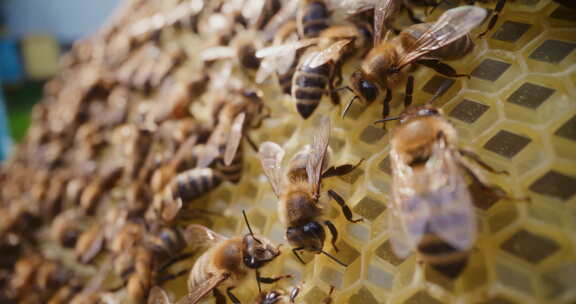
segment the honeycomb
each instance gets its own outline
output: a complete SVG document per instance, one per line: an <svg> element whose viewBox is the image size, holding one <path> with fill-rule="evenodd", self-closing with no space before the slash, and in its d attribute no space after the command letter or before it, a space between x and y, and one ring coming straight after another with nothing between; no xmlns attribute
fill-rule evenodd
<svg viewBox="0 0 576 304"><path fill-rule="evenodd" d="M531 202L482 198L476 206L479 234L466 270L456 280L449 279L420 263L415 253L402 260L392 250L387 220L390 206L389 130L372 123L380 118L381 104L353 104L346 118L341 118L342 107L334 107L326 98L308 121L300 118L289 96L282 94L272 81L262 84L265 100L273 113L261 128L250 134L258 144L270 139L284 147L288 158L312 140L311 131L318 124L319 115L329 115L333 126L330 143L333 164L365 162L349 175L324 180L323 190L333 189L343 196L355 214L364 218L364 222L352 224L346 221L337 205L332 202L327 216L339 230L338 253L327 243L324 248L350 266L345 268L322 255L304 254L305 266L299 262L285 245L281 256L261 270L264 277L289 273L295 277L265 288L281 287L286 289L304 282L297 303L320 303L327 295L332 285L336 290L332 296L334 303L572 303L576 302L576 207L576 47L576 13L550 0L508 1L494 29L483 39L477 39L474 51L463 59L450 64L460 73L470 74L471 78L448 79L422 67L414 73L416 82L413 105L428 102L439 87L448 83L450 87L435 102L459 131L460 146L471 148L493 167L510 172L509 176L488 174L490 180L515 197L529 197ZM193 222L201 223L224 235L232 236L245 234L247 230L240 214L245 209L253 229L277 243L286 243L277 212L277 202L254 151L245 148L245 172L239 184L225 183L198 202L198 206L210 212ZM195 41L192 34L169 32L161 36L165 43L180 43L193 49ZM234 291L243 303L251 303L257 294L256 284L250 280ZM173 299L179 299L186 292L185 277L167 282L164 286ZM392 104L392 116L402 111L402 90L398 89ZM348 62L344 68L345 79L358 64L358 60ZM452 4L446 1L430 18L434 19ZM190 259L178 267L185 269L194 262ZM210 296L202 303L212 303ZM494 4L481 4L490 9ZM346 102L352 95L343 95Z"/></svg>

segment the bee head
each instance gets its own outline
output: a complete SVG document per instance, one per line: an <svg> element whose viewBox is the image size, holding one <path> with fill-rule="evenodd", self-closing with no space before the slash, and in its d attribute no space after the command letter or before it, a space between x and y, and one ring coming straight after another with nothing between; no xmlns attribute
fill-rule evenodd
<svg viewBox="0 0 576 304"><path fill-rule="evenodd" d="M351 76L350 81L352 89L356 95L360 97L368 103L372 103L378 97L379 93L379 89L376 84L371 81L363 74L361 70L356 70Z"/></svg>
<svg viewBox="0 0 576 304"><path fill-rule="evenodd" d="M325 232L323 227L319 223L314 221L315 222L309 222L303 225L289 227L286 232L286 237L290 244L294 247L301 248L315 253L319 253L322 251L323 245L325 238Z"/></svg>
<svg viewBox="0 0 576 304"><path fill-rule="evenodd" d="M263 237L256 237L248 221L245 211L242 211L249 233L244 236L242 244L243 256L243 260L246 266L253 269L258 269L275 258L280 255L280 251L278 247L274 246L271 241Z"/></svg>
<svg viewBox="0 0 576 304"><path fill-rule="evenodd" d="M271 261L280 255L280 251L278 247L274 246L271 241L263 237L255 238L257 237L251 234L246 234L243 239L243 259L246 266L253 269L257 269L263 266L267 263Z"/></svg>

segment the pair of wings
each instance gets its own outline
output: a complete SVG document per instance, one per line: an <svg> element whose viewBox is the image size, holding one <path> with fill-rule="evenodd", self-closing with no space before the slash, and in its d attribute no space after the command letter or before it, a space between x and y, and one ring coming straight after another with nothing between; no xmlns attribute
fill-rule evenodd
<svg viewBox="0 0 576 304"><path fill-rule="evenodd" d="M246 116L245 112L240 112L234 119L227 135L224 154L223 157L224 163L227 167L231 164L236 154L241 143L241 140L243 136L243 129ZM202 168L208 167L214 160L220 156L219 145L220 147L220 141L219 134L212 133L214 134L208 141L203 152L199 157L197 164L197 167Z"/></svg>
<svg viewBox="0 0 576 304"><path fill-rule="evenodd" d="M408 65L414 62L423 56L431 52L439 49L465 36L482 23L487 14L485 9L473 6L461 6L446 11L417 39L411 47L404 52L398 61L396 68L399 70Z"/></svg>
<svg viewBox="0 0 576 304"><path fill-rule="evenodd" d="M263 63L258 71L256 75L256 82L261 83L273 72L276 70L281 74L288 70L295 59L296 51L314 45L321 44L323 37L318 37L289 42L285 44L272 46L260 50L256 52L256 57L263 58ZM327 47L313 53L306 64L311 68L315 68L331 61L338 61L345 49L352 40L346 37L331 44Z"/></svg>
<svg viewBox="0 0 576 304"><path fill-rule="evenodd" d="M330 134L330 121L328 117L322 117L317 135L314 137L308 157L306 167L308 183L312 188L313 193L318 196L320 188L320 184L322 169L322 165L327 151ZM276 196L280 197L282 190L282 161L286 152L277 144L272 142L266 142L261 145L258 153L264 172L268 179Z"/></svg>
<svg viewBox="0 0 576 304"><path fill-rule="evenodd" d="M390 214L390 219L392 242L395 253L401 257L406 257L410 252L415 250L424 236L429 233L435 234L444 241L456 248L466 250L471 248L476 236L476 223L472 201L467 184L460 169L458 161L451 150L445 147L444 142L440 142L435 145L431 156L422 172L414 172L412 168L400 160L398 154L392 150L391 156L393 171L393 207ZM422 190L423 185L428 189Z"/></svg>

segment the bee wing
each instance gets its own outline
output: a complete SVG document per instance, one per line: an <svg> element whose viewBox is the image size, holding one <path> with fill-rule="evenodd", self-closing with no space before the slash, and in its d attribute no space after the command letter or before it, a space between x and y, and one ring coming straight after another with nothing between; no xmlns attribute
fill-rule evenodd
<svg viewBox="0 0 576 304"><path fill-rule="evenodd" d="M257 83L261 83L267 78L276 70L278 73L283 74L289 70L293 63L296 57L296 50L286 50L283 54L282 59L271 55L263 57L258 71L256 75L255 80ZM288 43L295 43L298 35L294 35L294 39L290 39Z"/></svg>
<svg viewBox="0 0 576 304"><path fill-rule="evenodd" d="M171 304L170 298L168 296L164 289L158 286L154 286L150 291L148 296L148 300L147 303L150 304Z"/></svg>
<svg viewBox="0 0 576 304"><path fill-rule="evenodd" d="M389 211L388 221L390 234L391 246L396 256L400 258L406 258L411 252L413 248L413 242L407 242L408 237L407 237L400 220L401 217L396 210L393 209Z"/></svg>
<svg viewBox="0 0 576 304"><path fill-rule="evenodd" d="M284 158L285 152L277 143L269 142L265 142L260 146L258 154L263 168L263 170L269 181L276 196L280 197L281 181L282 181L281 176L282 173L281 166L283 158Z"/></svg>
<svg viewBox="0 0 576 304"><path fill-rule="evenodd" d="M409 248L415 249L424 235L431 232L436 234L451 245L460 249L469 249L472 245L476 235L476 225L471 198L464 180L451 151L436 145L428 162L432 165L426 167L427 173L420 172L417 178L412 172L412 168L395 160L397 155L391 153L394 176L393 195L396 215L401 221L401 226L404 232L403 240ZM423 188L422 184L429 187L428 191L419 190L416 196L414 188Z"/></svg>
<svg viewBox="0 0 576 304"><path fill-rule="evenodd" d="M312 38L308 39L304 39L279 45L275 45L261 49L256 52L256 58L262 58L271 56L280 57L290 53L317 43L320 40L317 38Z"/></svg>
<svg viewBox="0 0 576 304"><path fill-rule="evenodd" d="M317 134L314 138L311 148L306 167L306 171L308 178L308 183L312 186L312 190L314 194L318 195L320 188L320 180L322 169L323 161L325 157L327 151L330 134L330 121L328 117L324 116L321 119L320 126Z"/></svg>
<svg viewBox="0 0 576 304"><path fill-rule="evenodd" d="M177 168L188 155L190 155L192 149L196 143L198 138L196 135L191 135L193 136L188 137L180 146L172 159L169 165L173 168Z"/></svg>
<svg viewBox="0 0 576 304"><path fill-rule="evenodd" d="M382 39L382 34L387 26L387 22L393 18L393 16L397 14L400 8L397 0L377 0L374 9L374 26L375 30L374 41L373 45L376 46L379 44Z"/></svg>
<svg viewBox="0 0 576 304"><path fill-rule="evenodd" d="M201 149L198 157L197 166L199 168L205 168L209 166L219 155L218 145L214 144L207 143L206 145L201 146Z"/></svg>
<svg viewBox="0 0 576 304"><path fill-rule="evenodd" d="M282 25L296 16L297 8L298 8L299 0L291 0L287 1L283 1L281 10L273 16L261 33L264 41L268 41L273 38L275 34Z"/></svg>
<svg viewBox="0 0 576 304"><path fill-rule="evenodd" d="M434 24L417 39L412 47L399 59L398 70L430 52L438 49L466 35L483 21L486 16L486 10L475 6L462 6L445 11Z"/></svg>
<svg viewBox="0 0 576 304"><path fill-rule="evenodd" d="M221 273L219 274L214 274L197 287L195 290L189 291L190 292L176 303L178 304L195 304L197 303L215 288L219 286L223 282L230 277L230 273Z"/></svg>
<svg viewBox="0 0 576 304"><path fill-rule="evenodd" d="M352 41L348 39L343 39L345 40L340 40L334 43L325 49L315 54L310 60L309 65L312 69L320 66L330 61L337 61L342 55L344 48Z"/></svg>
<svg viewBox="0 0 576 304"><path fill-rule="evenodd" d="M188 245L196 248L207 247L221 242L227 239L224 235L219 234L204 226L196 224L190 224L184 229L182 233L185 240Z"/></svg>
<svg viewBox="0 0 576 304"><path fill-rule="evenodd" d="M277 68L276 65L276 58L271 56L267 56L269 57L266 57L262 60L258 70L255 77L255 82L259 84L263 83Z"/></svg>
<svg viewBox="0 0 576 304"><path fill-rule="evenodd" d="M243 112L236 116L233 122L227 141L224 156L224 164L227 166L231 165L237 152L241 142L242 136L242 131L245 119L246 114Z"/></svg>
<svg viewBox="0 0 576 304"><path fill-rule="evenodd" d="M236 55L236 51L234 48L225 46L213 46L215 47L210 47L204 50L200 53L200 57L202 61L211 61L219 59L227 59L232 58Z"/></svg>
<svg viewBox="0 0 576 304"><path fill-rule="evenodd" d="M476 222L472 200L468 187L456 160L452 153L443 153L444 159L444 169L448 179L447 186L443 187L430 198L429 202L432 206L431 211L431 216L429 220L431 230L451 245L459 249L464 250L470 249L473 245L476 235Z"/></svg>

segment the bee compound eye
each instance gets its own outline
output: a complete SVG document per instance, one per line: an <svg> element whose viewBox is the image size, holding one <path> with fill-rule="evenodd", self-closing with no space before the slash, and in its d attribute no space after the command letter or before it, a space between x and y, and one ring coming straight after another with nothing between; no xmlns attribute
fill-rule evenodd
<svg viewBox="0 0 576 304"><path fill-rule="evenodd" d="M374 85L368 81L364 80L362 80L360 84L360 89L363 96L366 100L367 102L371 102L375 100L378 94L378 90L375 85Z"/></svg>

